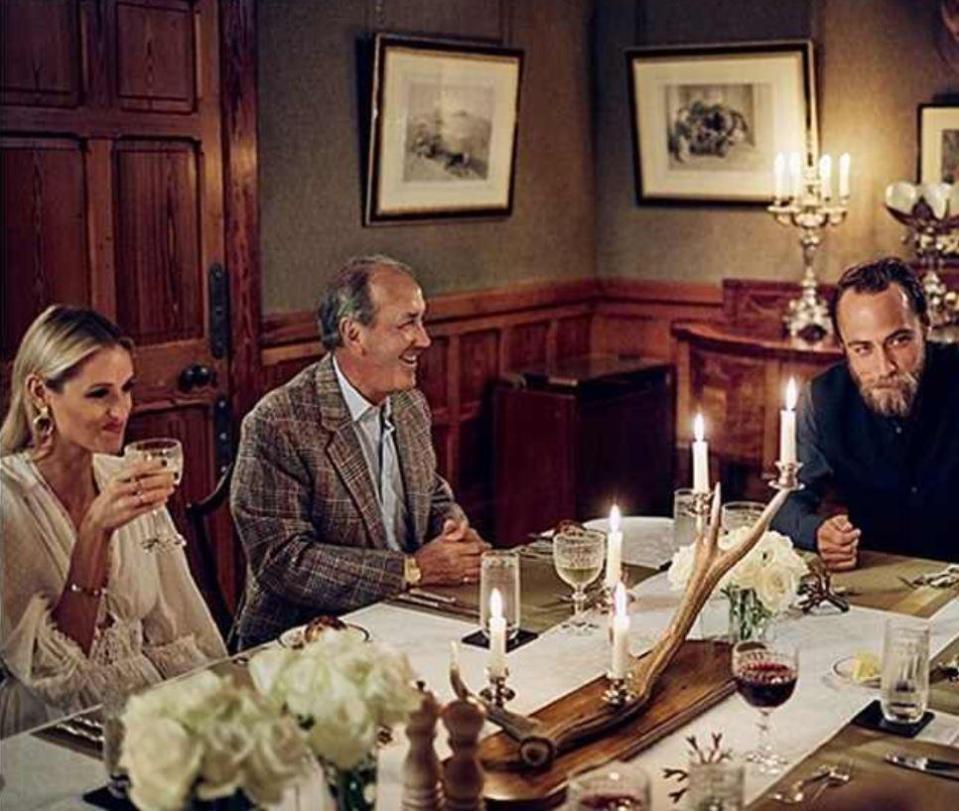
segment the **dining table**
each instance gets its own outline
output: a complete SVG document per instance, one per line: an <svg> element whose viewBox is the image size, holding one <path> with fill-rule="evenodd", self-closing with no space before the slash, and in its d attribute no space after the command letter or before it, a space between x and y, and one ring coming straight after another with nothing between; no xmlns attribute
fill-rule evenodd
<svg viewBox="0 0 959 811"><path fill-rule="evenodd" d="M886 762L886 755L900 753L959 761L959 684L940 672L940 663L959 653L959 588L914 584L917 578L946 567L940 562L863 551L858 569L832 578L851 604L847 612L828 604L806 613L792 607L776 620L772 633L799 646L799 678L793 697L772 713L773 742L790 763L783 775L767 775L746 764L743 800L749 809L785 808L771 795L824 765L841 760L852 767L849 783L824 788L853 799L861 788L906 792L923 809L959 809L959 781L903 769ZM561 623L571 610L567 589L553 573L547 537L520 550L522 594L520 623L534 638L508 653L509 684L516 692L508 708L529 715L606 672L611 657L604 610L597 606L589 610L599 628L585 635L570 634ZM485 686L486 649L462 641L478 629L476 585L427 590L423 599L390 599L350 613L344 619L367 630L372 638L407 655L416 674L443 703L454 697L450 682L451 642L458 642L459 672L474 692ZM81 798L104 783L105 775L95 747L67 735L62 721L12 736L0 742L0 805L4 810L90 808ZM935 717L914 739L858 727L851 720L880 694L875 685L854 682L842 666L857 655L881 656L885 623L896 616L912 616L929 624L931 673L930 707ZM629 759L620 768L644 772L650 782L653 810L684 809L675 770L688 766L691 736L704 742L721 733L723 747L742 754L756 743L758 712L733 693ZM672 618L682 595L671 588L664 568L640 546L623 548L630 593L630 650L635 657L648 650ZM379 750L376 808L382 811L400 810L407 739L399 730ZM287 809L332 809L319 773L305 785L287 792L280 807ZM243 676L248 653L209 666ZM450 754L445 730L440 727L435 746L440 759ZM713 635L704 615L691 632L690 639ZM495 734L498 728L487 722L482 735ZM714 598L706 609L720 611L723 605ZM661 544L653 555L663 556Z"/></svg>

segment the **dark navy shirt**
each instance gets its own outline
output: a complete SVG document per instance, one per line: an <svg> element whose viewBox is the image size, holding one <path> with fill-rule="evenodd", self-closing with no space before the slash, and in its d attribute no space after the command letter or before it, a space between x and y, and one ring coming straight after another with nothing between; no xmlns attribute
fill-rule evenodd
<svg viewBox="0 0 959 811"><path fill-rule="evenodd" d="M792 494L773 522L773 527L806 548L816 549L816 531L825 518L816 511L828 491L847 509L852 524L863 531L860 542L863 548L942 560L959 561L959 346L928 343L925 367L911 414L904 419L880 416L867 407L845 363L830 368L818 376L804 389L797 415L797 447L804 489Z"/></svg>

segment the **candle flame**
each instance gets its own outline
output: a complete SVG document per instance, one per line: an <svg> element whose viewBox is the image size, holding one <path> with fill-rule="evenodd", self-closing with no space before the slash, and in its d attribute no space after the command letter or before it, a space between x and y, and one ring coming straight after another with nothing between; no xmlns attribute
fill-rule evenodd
<svg viewBox="0 0 959 811"><path fill-rule="evenodd" d="M790 411L795 410L798 399L798 392L796 382L794 378L790 377L786 389L785 401L786 409Z"/></svg>
<svg viewBox="0 0 959 811"><path fill-rule="evenodd" d="M621 525L621 511L615 503L610 510L609 525L610 532L619 532Z"/></svg>
<svg viewBox="0 0 959 811"><path fill-rule="evenodd" d="M502 597L499 590L494 588L491 593L490 598L490 619L498 619L503 617L503 604Z"/></svg>
<svg viewBox="0 0 959 811"><path fill-rule="evenodd" d="M701 413L697 413L694 419L694 432L695 440L700 442L704 441L705 431L705 426L703 417Z"/></svg>
<svg viewBox="0 0 959 811"><path fill-rule="evenodd" d="M627 602L626 597L626 591L622 582L619 582L616 586L614 592L614 610L616 616L626 616L626 606Z"/></svg>

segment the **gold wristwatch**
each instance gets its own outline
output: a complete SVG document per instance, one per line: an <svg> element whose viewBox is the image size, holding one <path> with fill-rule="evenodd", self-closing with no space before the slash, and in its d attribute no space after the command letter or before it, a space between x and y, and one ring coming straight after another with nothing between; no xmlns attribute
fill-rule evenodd
<svg viewBox="0 0 959 811"><path fill-rule="evenodd" d="M408 588L414 587L418 585L422 577L422 573L416 561L415 557L411 555L407 555L404 559L404 570L403 574L404 580L404 585Z"/></svg>

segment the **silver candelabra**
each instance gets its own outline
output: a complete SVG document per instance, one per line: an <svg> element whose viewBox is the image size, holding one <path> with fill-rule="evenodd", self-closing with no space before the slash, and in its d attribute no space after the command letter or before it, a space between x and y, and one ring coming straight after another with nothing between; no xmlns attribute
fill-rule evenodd
<svg viewBox="0 0 959 811"><path fill-rule="evenodd" d="M815 254L822 241L823 232L827 227L840 225L848 214L848 190L844 188L837 202L832 202L828 179L825 183L814 165L806 165L794 183L793 193L788 199L779 195L767 209L781 225L798 227L800 234L799 241L802 248L804 268L800 297L790 301L783 322L790 337L799 337L811 342L818 341L833 332L827 304L818 291L818 284L813 266Z"/></svg>

